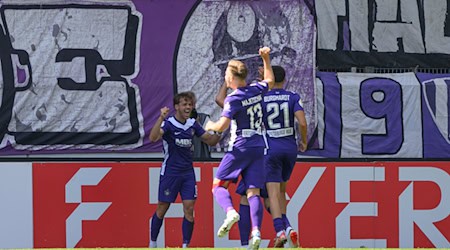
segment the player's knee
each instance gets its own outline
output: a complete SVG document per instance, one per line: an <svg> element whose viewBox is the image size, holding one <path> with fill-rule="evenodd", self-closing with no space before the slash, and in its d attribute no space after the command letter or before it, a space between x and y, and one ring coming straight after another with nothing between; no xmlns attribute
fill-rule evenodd
<svg viewBox="0 0 450 250"><path fill-rule="evenodd" d="M249 205L249 203L247 197L245 195L241 195L240 202L240 204L245 205Z"/></svg>
<svg viewBox="0 0 450 250"><path fill-rule="evenodd" d="M247 189L247 198L249 198L253 196L260 196L260 189L258 188L251 188Z"/></svg>
<svg viewBox="0 0 450 250"><path fill-rule="evenodd" d="M222 187L226 189L228 188L229 181L221 180L215 178L213 181L212 190L211 190L214 195L215 191L218 187Z"/></svg>
<svg viewBox="0 0 450 250"><path fill-rule="evenodd" d="M194 210L194 206L187 206L183 208L183 211L186 218L191 221L190 218L193 218Z"/></svg>

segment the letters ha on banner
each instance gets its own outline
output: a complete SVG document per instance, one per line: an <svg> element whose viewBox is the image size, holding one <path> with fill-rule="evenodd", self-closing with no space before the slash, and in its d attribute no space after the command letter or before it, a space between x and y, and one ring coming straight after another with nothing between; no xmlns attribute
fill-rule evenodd
<svg viewBox="0 0 450 250"><path fill-rule="evenodd" d="M449 247L450 227L450 170L446 162L340 162L297 163L287 190L288 206L288 217L298 230L302 247L366 247L375 248ZM33 163L33 221L33 230L34 248L66 247L149 247L150 219L156 208L160 162L137 163ZM215 202L211 193L211 185L218 163L194 163L198 192L198 198L195 209L195 226L191 247L240 247L238 227L234 226L227 238L218 238L215 233L226 215ZM182 243L180 227L183 216L181 201L177 200L170 208L158 239L159 247L180 247ZM265 211L262 227L262 247L273 247L273 227L270 215ZM239 199L233 186L230 190L237 208ZM14 215L0 214L3 217Z"/></svg>
<svg viewBox="0 0 450 250"><path fill-rule="evenodd" d="M449 91L450 75L444 75L416 73L385 74L327 73L322 72L317 75L316 84L317 92L318 122L317 136L320 149L306 151L304 155L334 158L437 158L446 158L450 157L449 116Z"/></svg>

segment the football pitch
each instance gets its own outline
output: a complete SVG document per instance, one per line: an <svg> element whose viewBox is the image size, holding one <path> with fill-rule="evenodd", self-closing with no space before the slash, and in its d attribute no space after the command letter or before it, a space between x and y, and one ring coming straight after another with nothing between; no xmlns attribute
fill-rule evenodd
<svg viewBox="0 0 450 250"><path fill-rule="evenodd" d="M74 250L149 250L149 248L72 248ZM404 250L413 250L417 249L424 250L437 250L434 248L363 248L366 250L387 250L387 249L391 250L395 249ZM290 248L293 249L316 250L344 250L359 249L357 248ZM222 250L242 250L247 248L231 247L229 248L190 248L188 249L197 250L209 250L213 249ZM168 248L151 248L154 249L158 250L169 249L181 249L179 248L175 248L172 247ZM48 249L55 250L67 250L71 248L50 248L49 248ZM261 249L275 249L273 248L258 248ZM31 249L16 249L19 250L33 250ZM46 249L48 248L36 248L37 249Z"/></svg>

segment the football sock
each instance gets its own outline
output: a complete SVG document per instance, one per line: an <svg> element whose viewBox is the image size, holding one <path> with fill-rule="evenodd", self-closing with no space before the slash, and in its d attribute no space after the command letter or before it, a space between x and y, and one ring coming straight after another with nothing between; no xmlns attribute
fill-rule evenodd
<svg viewBox="0 0 450 250"><path fill-rule="evenodd" d="M194 226L194 222L191 222L186 219L186 217L184 217L183 220L182 225L183 243L188 245L189 244L192 237L193 230Z"/></svg>
<svg viewBox="0 0 450 250"><path fill-rule="evenodd" d="M279 232L285 229L285 228L282 218L275 218L274 220L273 218L273 223L275 231L276 232L278 233Z"/></svg>
<svg viewBox="0 0 450 250"><path fill-rule="evenodd" d="M160 231L161 225L162 227L163 219L158 218L158 217L155 212L152 218L151 225L151 239L152 241L156 241Z"/></svg>
<svg viewBox="0 0 450 250"><path fill-rule="evenodd" d="M250 197L249 196L248 200L250 208L250 216L252 224L252 229L259 229L261 228L263 213L263 206L259 195L254 195Z"/></svg>
<svg viewBox="0 0 450 250"><path fill-rule="evenodd" d="M287 214L282 214L282 217L285 228L291 227L291 225L286 215Z"/></svg>
<svg viewBox="0 0 450 250"><path fill-rule="evenodd" d="M239 210L240 218L239 222L238 223L239 230L241 243L242 246L248 245L250 232L251 228L250 209L249 205L240 204Z"/></svg>
<svg viewBox="0 0 450 250"><path fill-rule="evenodd" d="M228 190L223 187L219 186L214 188L214 192L213 193L215 198L218 203L222 208L225 212L227 212L231 209L233 208L232 201L229 193Z"/></svg>

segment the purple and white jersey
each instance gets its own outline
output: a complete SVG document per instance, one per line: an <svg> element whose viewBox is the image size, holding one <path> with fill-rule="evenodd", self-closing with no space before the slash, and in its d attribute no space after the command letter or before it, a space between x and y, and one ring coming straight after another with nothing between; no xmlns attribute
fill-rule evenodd
<svg viewBox="0 0 450 250"><path fill-rule="evenodd" d="M264 97L263 105L265 118L264 121L269 149L269 153L272 150L280 151L291 150L297 150L297 144L295 136L295 112L303 109L301 100L299 95L296 93L282 89L271 89Z"/></svg>
<svg viewBox="0 0 450 250"><path fill-rule="evenodd" d="M262 105L263 95L268 91L268 84L263 81L261 82L254 82L244 87L239 88L230 93L224 100L224 108L221 115L232 120L230 132L231 134L230 145L235 148L250 147L266 147L262 135L262 125L263 109Z"/></svg>
<svg viewBox="0 0 450 250"><path fill-rule="evenodd" d="M192 141L193 135L200 137L206 132L195 119L191 118L187 119L185 123L181 123L173 116L171 116L160 125L164 132L162 137L163 141L164 159L161 169L161 175L182 175L191 173L193 170Z"/></svg>

